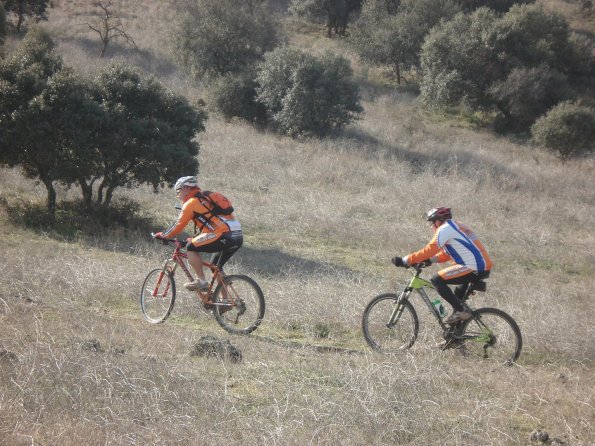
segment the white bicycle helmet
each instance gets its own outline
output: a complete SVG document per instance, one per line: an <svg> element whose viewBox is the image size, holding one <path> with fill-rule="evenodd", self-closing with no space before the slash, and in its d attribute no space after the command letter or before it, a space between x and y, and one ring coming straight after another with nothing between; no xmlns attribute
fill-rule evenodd
<svg viewBox="0 0 595 446"><path fill-rule="evenodd" d="M175 184L175 188L176 192L180 190L181 188L186 187L198 187L198 184L195 176L185 176L178 179Z"/></svg>
<svg viewBox="0 0 595 446"><path fill-rule="evenodd" d="M427 221L435 222L436 220L445 221L452 218L452 213L450 208L444 207L437 207L439 208L434 208L427 212Z"/></svg>

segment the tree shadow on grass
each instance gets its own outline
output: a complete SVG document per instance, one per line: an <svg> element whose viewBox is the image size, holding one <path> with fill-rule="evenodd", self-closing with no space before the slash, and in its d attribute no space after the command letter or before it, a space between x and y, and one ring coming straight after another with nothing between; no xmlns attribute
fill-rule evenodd
<svg viewBox="0 0 595 446"><path fill-rule="evenodd" d="M108 208L95 208L87 209L80 200L58 202L54 218L51 217L43 203L13 203L0 198L0 207L5 209L9 221L12 225L23 227L57 240L70 242L83 240L94 246L101 239L109 240L116 234L121 239L138 240L139 236L144 236L156 227L151 217L142 214L140 205L133 200L123 199L118 199ZM123 248L120 250L129 252L130 248ZM110 250L114 249L114 245L110 243Z"/></svg>
<svg viewBox="0 0 595 446"><path fill-rule="evenodd" d="M61 39L63 43L77 47L91 58L96 57L97 61L102 63L114 60L123 60L139 68L146 74L150 73L158 77L170 77L179 75L179 69L174 62L165 57L150 50L139 48L135 48L127 44L114 40L109 43L104 58L100 58L101 47L101 43L98 38L94 39L85 37L65 37Z"/></svg>
<svg viewBox="0 0 595 446"><path fill-rule="evenodd" d="M140 240L146 239L150 233L160 226L150 216L142 214L140 205L134 201L120 198L113 203L111 207L87 210L80 201L63 201L58 203L55 218L51 219L43 203L9 203L6 199L0 198L0 208L4 208L10 223L18 227L23 227L61 242L81 242L99 249L128 253L134 252L133 246ZM275 276L285 276L290 274L321 275L336 274L337 272L350 273L349 269L332 264L301 258L276 249L255 248L244 245L233 257L246 268L264 275ZM185 239L186 235L181 234L177 238Z"/></svg>
<svg viewBox="0 0 595 446"><path fill-rule="evenodd" d="M478 171L495 179L504 178L519 180L518 175L506 166L493 160L472 153L466 150L461 150L454 147L448 152L443 151L430 155L410 150L402 146L384 143L365 132L355 129L348 129L344 131L343 137L356 141L356 144L350 144L346 146L361 149L369 155L387 154L409 165L413 173L421 173L428 170L437 175L443 175L454 172L466 178L475 179L478 175Z"/></svg>
<svg viewBox="0 0 595 446"><path fill-rule="evenodd" d="M349 274L354 272L348 268L310 259L306 259L289 254L278 249L256 248L244 246L234 255L234 259L240 262L249 269L265 275L275 276L302 275L325 275L341 273Z"/></svg>

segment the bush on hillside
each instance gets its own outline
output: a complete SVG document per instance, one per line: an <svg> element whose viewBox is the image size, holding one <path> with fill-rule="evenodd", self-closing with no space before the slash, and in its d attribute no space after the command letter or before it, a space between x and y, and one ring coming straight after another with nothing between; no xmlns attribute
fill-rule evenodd
<svg viewBox="0 0 595 446"><path fill-rule="evenodd" d="M331 37L333 32L338 35L345 35L350 18L361 9L364 2L363 0L341 0L337 1L319 0L291 0L289 11L293 14L317 22L324 21L327 29L327 36Z"/></svg>
<svg viewBox="0 0 595 446"><path fill-rule="evenodd" d="M563 100L569 99L572 94L569 88L566 76L553 69L543 65L535 68L523 68L513 69L506 79L496 82L490 87L489 92L492 97L497 108L502 112L497 122L497 128L520 131L528 129L533 123L535 118L542 115L553 106Z"/></svg>
<svg viewBox="0 0 595 446"><path fill-rule="evenodd" d="M545 115L537 120L531 129L533 139L537 143L557 153L562 160L566 160L571 157L595 151L595 109L570 101L566 101L555 106Z"/></svg>
<svg viewBox="0 0 595 446"><path fill-rule="evenodd" d="M275 129L281 133L293 136L312 135L321 136L327 134L334 129L339 129L356 119L363 109L359 101L359 89L351 78L352 72L350 64L346 59L328 53L320 59L294 49L282 48L266 54L264 61L258 67L257 81L259 85L257 89L257 100L266 106L268 117Z"/></svg>
<svg viewBox="0 0 595 446"><path fill-rule="evenodd" d="M173 42L174 52L179 62L198 78L217 76L229 73L239 73L263 58L264 53L276 47L280 39L274 16L262 6L254 5L250 2L240 2L233 0L186 0L174 29Z"/></svg>
<svg viewBox="0 0 595 446"><path fill-rule="evenodd" d="M590 49L571 38L568 25L559 14L546 12L537 6L512 6L509 12L501 16L486 8L481 8L468 15L458 15L452 21L443 23L432 30L425 41L422 51L422 79L421 90L423 102L430 107L466 105L475 110L493 111L498 109L505 118L502 122L510 124L507 129L526 130L545 109L563 97L570 88L579 84L580 79L592 74L592 65L588 62ZM547 78L539 80L538 85L530 85L531 79L536 80L540 73L545 73Z"/></svg>
<svg viewBox="0 0 595 446"><path fill-rule="evenodd" d="M443 21L449 21L460 11L472 12L480 8L485 7L497 12L505 12L516 4L531 3L535 0L401 0L397 1L371 0L364 3L361 14L355 25L350 37L350 41L358 53L364 60L373 64L388 66L393 69L400 84L402 70L416 69L420 67L420 54L423 43L430 30Z"/></svg>
<svg viewBox="0 0 595 446"><path fill-rule="evenodd" d="M581 11L585 16L589 17L592 15L593 11L593 0L579 0L579 6L581 10Z"/></svg>
<svg viewBox="0 0 595 446"><path fill-rule="evenodd" d="M7 30L6 13L4 8L2 4L0 4L0 46L3 45Z"/></svg>
<svg viewBox="0 0 595 446"><path fill-rule="evenodd" d="M28 177L39 179L47 189L47 207L51 215L55 212L56 194L54 183L60 179L63 173L63 159L68 148L57 138L49 138L48 134L56 130L44 119L42 107L38 99L48 85L49 79L63 69L62 60L54 50L53 42L47 33L37 28L32 28L25 37L20 47L11 57L0 60L0 164L11 166L21 166Z"/></svg>
<svg viewBox="0 0 595 446"><path fill-rule="evenodd" d="M486 7L500 13L506 12L515 5L520 4L525 4L534 3L536 0L458 0L462 6L465 11L473 11L482 7Z"/></svg>
<svg viewBox="0 0 595 446"><path fill-rule="evenodd" d="M264 105L256 100L256 92L257 84L255 80L255 74L251 72L242 72L240 73L230 73L218 78L210 84L207 95L210 108L218 112L228 121L235 117L260 125L266 124L266 109Z"/></svg>
<svg viewBox="0 0 595 446"><path fill-rule="evenodd" d="M46 33L34 28L28 33L19 49L9 58L0 61L0 164L20 167L27 176L43 183L47 190L47 207L49 215L56 215L56 183L78 184L81 188L85 205L90 208L93 192L97 193L96 204L103 206L109 206L115 189L145 183L157 188L173 181L180 176L196 173L198 166L196 159L199 147L194 138L197 132L203 131L206 114L191 107L185 99L166 90L154 78L143 78L133 70L118 64L109 65L93 80L82 77L69 68L63 66L62 60L53 50L52 40Z"/></svg>
<svg viewBox="0 0 595 446"><path fill-rule="evenodd" d="M143 77L134 69L119 63L114 63L105 67L93 80L94 100L101 105L102 114L96 128L95 145L100 156L96 175L86 179L89 185L98 179L97 204L109 205L115 189L119 187L128 187L140 184L151 184L155 190L167 183L171 184L182 175L196 174L198 170L197 156L199 151L199 145L195 138L196 134L205 130L206 113L193 108L184 97L167 90L154 77Z"/></svg>
<svg viewBox="0 0 595 446"><path fill-rule="evenodd" d="M572 39L569 25L561 14L544 10L542 7L533 5L522 5L513 7L496 22L490 37L494 43L494 49L506 73L515 68L545 65L562 73L572 75L577 68L575 58L576 49Z"/></svg>
<svg viewBox="0 0 595 446"><path fill-rule="evenodd" d="M362 59L373 64L390 66L393 70L397 79L397 84L401 83L401 71L419 67L419 57L422 44L428 32L438 23L442 20L448 20L461 11L460 6L452 0L403 0L395 11L384 2L368 2L364 5L362 13L353 30L350 41Z"/></svg>
<svg viewBox="0 0 595 446"><path fill-rule="evenodd" d="M486 40L494 26L497 17L494 12L486 8L481 8L471 14L459 14L450 21L445 22L431 30L423 44L421 56L422 79L420 88L422 103L431 108L439 108L464 104L474 109L490 108L491 103L487 90L498 77L499 64Z"/></svg>

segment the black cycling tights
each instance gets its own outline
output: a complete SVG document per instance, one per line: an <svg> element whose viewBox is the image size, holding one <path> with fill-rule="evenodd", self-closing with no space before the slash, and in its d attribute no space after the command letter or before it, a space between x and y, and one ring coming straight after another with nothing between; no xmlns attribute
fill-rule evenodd
<svg viewBox="0 0 595 446"><path fill-rule="evenodd" d="M468 274L454 278L445 280L437 274L431 277L431 281L439 295L447 301L452 306L454 311L463 311L462 298L467 289L469 283L489 277L489 271L478 273L471 270ZM458 285L453 292L448 285Z"/></svg>

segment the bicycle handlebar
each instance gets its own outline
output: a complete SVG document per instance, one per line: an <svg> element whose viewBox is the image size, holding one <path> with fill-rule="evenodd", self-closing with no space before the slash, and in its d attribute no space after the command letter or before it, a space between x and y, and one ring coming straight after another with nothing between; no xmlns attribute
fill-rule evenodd
<svg viewBox="0 0 595 446"><path fill-rule="evenodd" d="M412 268L419 272L421 272L421 270L427 267L431 266L432 262L429 260L427 260L422 262L410 265L404 266L403 266L405 269Z"/></svg>
<svg viewBox="0 0 595 446"><path fill-rule="evenodd" d="M163 244L176 243L181 245L185 245L187 241L175 238L171 239L161 237L157 237L156 233L151 232L150 234L152 238L156 240L160 240Z"/></svg>

